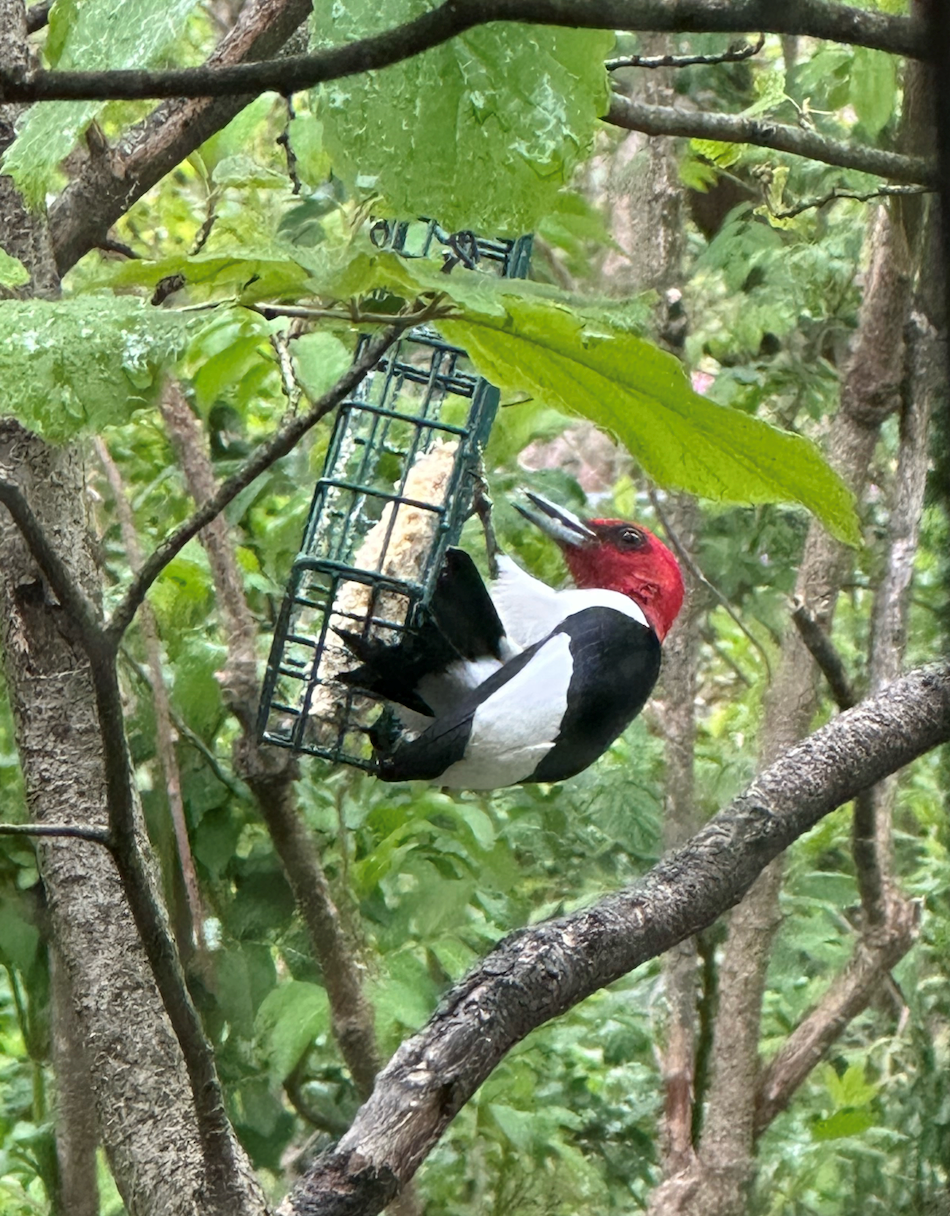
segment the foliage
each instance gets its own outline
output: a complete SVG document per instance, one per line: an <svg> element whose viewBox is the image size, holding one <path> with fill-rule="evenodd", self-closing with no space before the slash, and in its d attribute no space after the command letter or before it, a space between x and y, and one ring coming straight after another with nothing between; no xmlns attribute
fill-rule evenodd
<svg viewBox="0 0 950 1216"><path fill-rule="evenodd" d="M54 440L101 432L121 472L144 550L151 551L192 506L153 402L163 376L176 375L206 433L216 471L223 478L285 415L288 362L305 397L318 397L346 365L353 340L348 305L381 314L441 291L454 309L444 328L506 392L486 458L502 545L539 576L557 582L564 566L506 502L525 483L582 510L587 496L568 469L528 471L530 445L570 437L579 415L620 438L635 459L597 507L657 525L645 479L705 496L698 559L753 637L718 606L704 616L695 794L701 815L711 814L753 774L761 701L804 539L803 503L841 537L858 539L850 498L813 448L836 404L839 369L857 317L867 210L849 202L781 221L761 204L756 171L785 169L784 196L810 197L854 176L735 148L682 148L683 178L714 192L725 164L750 192L708 239L690 228L686 369L709 384L700 394L674 358L645 339L652 301L606 302L592 294L606 229L595 207L560 188L590 149L604 98L604 35L495 26L371 76L332 83L288 123L281 103L262 97L129 211L117 232L141 257L123 262L93 252L70 275L62 302L5 300L0 305L2 406ZM360 948L385 1052L425 1021L448 986L511 929L580 904L641 874L661 853L664 782L659 712L641 718L593 769L562 785L453 796L423 786L384 786L358 773L306 766L297 791L351 938ZM165 571L152 593L176 724L182 796L207 919L205 953L185 949L189 980L216 1051L232 1118L256 1168L280 1191L287 1162L316 1131L326 1144L349 1124L358 1099L331 1037L326 990L272 845L230 759L237 732L217 679L227 653L205 552L192 542ZM920 1212L945 1189L950 1165L947 1072L948 837L936 764L927 760L902 784L896 849L901 882L925 904L923 943L896 974L907 1023L876 1007L852 1023L829 1060L762 1140L753 1212L778 1213ZM658 1064L666 998L655 966L626 979L535 1034L506 1060L454 1123L419 1179L430 1209L463 1215L641 1211L657 1178ZM48 979L36 858L25 842L0 838L0 1213L47 1211L56 1185L50 1150ZM856 894L844 812L794 847L765 1005L761 1049L769 1055L824 989L850 952ZM749 113L800 113L826 132L886 140L900 101L890 59L848 48L811 47L788 75L772 38L764 67L696 68L680 75L682 93ZM447 223L515 232L536 224L549 246L548 270L580 290L489 284L475 276L407 265L370 249L359 235L367 198L386 216L428 210ZM321 430L258 479L227 511L263 657L327 438ZM209 19L186 4L135 3L148 37L129 40L130 8L59 0L45 46L49 62L87 66L188 58L211 40ZM141 633L132 630L122 659L135 775L174 913L182 901ZM41 200L95 109L36 109L4 164L33 202ZM922 537L913 648L922 658L935 649L946 526L934 509ZM875 551L868 553L837 620L836 643L859 675L866 650ZM110 489L94 475L108 607L130 573ZM415 12L415 6L323 5L315 21L337 41ZM0 722L0 788L8 817L26 817L8 716ZM259 311L260 304L304 303L333 316L303 323ZM294 195L276 138L287 130L304 191ZM0 285L22 286L20 263L0 257ZM174 275L184 280L161 307L144 302ZM99 120L120 128L133 109L113 106ZM870 543L879 549L887 515L877 505ZM879 478L886 484L896 439L889 436Z"/></svg>

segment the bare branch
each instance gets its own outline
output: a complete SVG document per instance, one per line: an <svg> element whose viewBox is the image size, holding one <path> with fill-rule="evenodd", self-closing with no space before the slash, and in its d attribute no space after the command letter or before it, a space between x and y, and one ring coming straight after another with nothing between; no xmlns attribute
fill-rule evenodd
<svg viewBox="0 0 950 1216"><path fill-rule="evenodd" d="M805 200L789 206L774 206L765 200L771 214L779 219L793 218L808 210L820 208L840 199L849 199L861 202L868 202L884 197L888 197L927 193L929 188L917 186L900 185L894 186L883 185L874 190L866 192L855 191L844 187L835 187L825 195L812 199Z"/></svg>
<svg viewBox="0 0 950 1216"><path fill-rule="evenodd" d="M803 601L797 601L791 617L802 639L827 681L839 710L846 710L852 707L857 701L842 659L825 631Z"/></svg>
<svg viewBox="0 0 950 1216"><path fill-rule="evenodd" d="M275 62L181 69L90 72L11 70L0 73L0 100L30 102L59 99L86 100L121 100L220 96L275 91L286 95L321 83L398 63L476 27L496 21L601 29L743 33L751 29L829 39L925 59L929 51L921 26L910 19L831 4L824 0L789 0L779 7L768 0L734 0L728 5L710 5L707 0L511 0L447 0L442 5L384 33L314 54Z"/></svg>
<svg viewBox="0 0 950 1216"><path fill-rule="evenodd" d="M732 45L724 52L717 54L676 55L672 54L653 56L634 55L607 60L604 65L609 72L625 68L643 68L647 69L670 68L682 68L698 65L705 65L709 66L746 60L759 53L764 45L766 35L760 34L754 43L737 43Z"/></svg>
<svg viewBox="0 0 950 1216"><path fill-rule="evenodd" d="M97 611L71 576L59 554L55 550L22 492L16 484L5 479L0 479L0 501L5 505L57 599L81 635L82 644L87 651L98 646L104 638Z"/></svg>
<svg viewBox="0 0 950 1216"><path fill-rule="evenodd" d="M181 788L181 777L175 750L175 734L172 726L170 701L163 673L161 650L157 622L149 604L144 603L140 623L150 673L149 686L155 712L157 753L165 785L167 803L172 824L191 923L193 943L202 952L205 946L204 915L195 865L190 843ZM101 436L95 438L95 449L111 489L129 566L134 571L140 569L142 562L141 548L131 508L120 471Z"/></svg>
<svg viewBox="0 0 950 1216"><path fill-rule="evenodd" d="M774 1118L786 1108L798 1088L851 1021L867 1007L884 977L908 951L916 940L920 911L917 903L902 901L891 904L889 921L859 938L850 962L833 983L817 1007L803 1019L785 1042L764 1073L757 1097L755 1131L760 1136Z"/></svg>
<svg viewBox="0 0 950 1216"><path fill-rule="evenodd" d="M57 837L79 839L102 845L108 849L112 848L111 836L107 830L68 824L0 824L0 836Z"/></svg>
<svg viewBox="0 0 950 1216"><path fill-rule="evenodd" d="M145 561L110 620L106 632L113 645L117 645L150 587L165 567L198 532L213 519L245 488L276 461L289 453L304 434L344 399L362 380L405 327L401 324L393 326L374 337L367 345L360 359L355 361L333 387L317 401L307 413L291 419L271 439L260 445L238 471L221 485L213 497L199 507L192 516L167 537Z"/></svg>
<svg viewBox="0 0 950 1216"><path fill-rule="evenodd" d="M382 1209L402 1183L411 1177L456 1113L507 1052L531 1030L567 1010L593 992L702 929L740 900L761 872L790 843L855 794L950 737L950 663L912 672L790 749L680 849L668 855L641 881L585 910L511 935L448 995L424 1030L403 1044L377 1080L375 1090L336 1149L322 1157L298 1189L281 1204L280 1216L330 1216L358 1210L368 1216Z"/></svg>
<svg viewBox="0 0 950 1216"><path fill-rule="evenodd" d="M649 134L706 139L734 143L748 143L879 176L900 182L934 188L937 183L937 163L924 157L909 156L828 138L814 131L761 119L727 114L690 111L676 107L647 105L614 93L605 120L620 127Z"/></svg>

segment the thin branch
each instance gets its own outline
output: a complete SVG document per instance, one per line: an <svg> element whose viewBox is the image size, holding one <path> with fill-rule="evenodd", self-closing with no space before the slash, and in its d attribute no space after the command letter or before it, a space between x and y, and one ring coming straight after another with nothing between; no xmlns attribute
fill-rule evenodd
<svg viewBox="0 0 950 1216"><path fill-rule="evenodd" d="M724 52L717 54L710 54L645 56L635 55L610 59L605 62L605 67L609 72L625 68L643 68L647 69L670 68L682 68L699 65L711 66L726 63L738 62L751 58L761 51L765 42L765 34L760 34L754 43L734 43Z"/></svg>
<svg viewBox="0 0 950 1216"><path fill-rule="evenodd" d="M103 829L65 824L0 824L0 836L54 837L79 839L102 845L111 851L112 841L109 831Z"/></svg>
<svg viewBox="0 0 950 1216"><path fill-rule="evenodd" d="M535 1028L570 1009L587 996L705 927L744 896L766 865L799 836L862 789L950 738L950 663L912 672L790 749L679 850L669 854L640 882L579 912L512 934L450 992L425 1028L403 1044L378 1078L373 1094L335 1149L323 1155L300 1185L281 1205L281 1216L340 1216L357 1211L366 1216L381 1211L400 1185L410 1178L452 1119L509 1049Z"/></svg>
<svg viewBox="0 0 950 1216"><path fill-rule="evenodd" d="M30 551L60 604L80 634L84 649L96 648L103 641L103 632L96 609L69 573L62 559L53 547L28 502L17 484L0 478L0 500L7 508Z"/></svg>
<svg viewBox="0 0 950 1216"><path fill-rule="evenodd" d="M812 614L805 603L799 600L790 616L802 639L827 681L838 708L843 711L851 708L857 700L843 661L826 632Z"/></svg>
<svg viewBox="0 0 950 1216"><path fill-rule="evenodd" d="M809 158L820 162L856 170L901 182L934 188L937 183L937 167L933 160L916 156L908 156L871 147L832 139L814 131L766 120L736 115L685 110L678 107L648 105L614 93L605 120L620 127L648 134L705 139L733 143L746 143Z"/></svg>
<svg viewBox="0 0 950 1216"><path fill-rule="evenodd" d="M263 302L255 303L244 306L268 320L273 320L280 317L305 320L336 320L355 325L389 325L396 319L393 313L379 313L362 309L354 302L348 310ZM451 316L455 306L442 303L445 295L439 294L437 298L430 299L416 309L399 314L398 321L403 328L422 324ZM219 307L219 301L211 304L188 306L181 311Z"/></svg>
<svg viewBox="0 0 950 1216"><path fill-rule="evenodd" d="M191 923L192 942L205 962L205 916L187 827L169 698L162 668L162 656L157 623L150 604L144 603L140 623L151 677L149 685L155 712L157 753L165 785L166 798L173 829ZM140 569L142 562L141 546L121 473L102 438L96 436L95 449L111 489L129 566L134 571Z"/></svg>
<svg viewBox="0 0 950 1216"><path fill-rule="evenodd" d="M711 5L705 0L490 0L447 0L440 6L386 32L313 54L276 62L148 71L131 69L99 72L10 70L0 73L0 101L86 100L123 100L257 94L271 90L287 95L322 83L398 63L481 25L497 21L598 29L743 33L751 29L829 39L924 59L930 52L921 26L913 20L815 0L788 0L780 6L769 0L734 0L728 5Z"/></svg>
<svg viewBox="0 0 950 1216"><path fill-rule="evenodd" d="M293 449L303 435L343 400L365 377L405 327L398 323L369 340L363 353L328 392L321 397L306 413L290 420L269 440L261 444L237 472L223 483L213 497L203 504L156 548L133 579L123 599L114 612L106 631L113 645L121 638L151 585L168 564L192 538L263 472Z"/></svg>
<svg viewBox="0 0 950 1216"><path fill-rule="evenodd" d="M927 193L930 188L918 186L900 185L893 186L883 185L873 190L866 192L855 191L844 187L835 187L823 196L803 201L790 206L773 206L766 197L766 205L769 211L775 218L782 219L794 218L808 210L820 208L840 199L849 199L861 202L869 202L879 198Z"/></svg>
<svg viewBox="0 0 950 1216"><path fill-rule="evenodd" d="M860 938L846 967L835 980L818 1005L795 1028L766 1069L759 1086L756 1104L755 1135L760 1136L776 1116L785 1110L798 1088L853 1019L867 1007L887 973L904 957L916 940L920 913L919 904L907 901L895 901L890 905L888 921Z"/></svg>

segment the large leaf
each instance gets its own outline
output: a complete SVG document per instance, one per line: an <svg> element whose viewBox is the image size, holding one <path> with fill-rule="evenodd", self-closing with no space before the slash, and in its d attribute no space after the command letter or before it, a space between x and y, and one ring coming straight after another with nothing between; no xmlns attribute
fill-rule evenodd
<svg viewBox="0 0 950 1216"><path fill-rule="evenodd" d="M181 36L182 26L198 0L85 0L80 6L65 6L53 33L60 51L57 68L96 70L147 67ZM55 187L57 168L81 135L107 104L99 101L55 101L33 106L20 126L17 138L3 159L3 171L13 177L29 206L41 206L46 193ZM57 3L50 18L53 23L61 6Z"/></svg>
<svg viewBox="0 0 950 1216"><path fill-rule="evenodd" d="M603 60L613 45L612 33L493 23L388 68L335 81L317 94L326 148L335 170L350 189L366 195L381 195L393 215L410 218L420 214L435 216L444 226L512 235L531 229L552 207L554 196L589 150L609 96ZM373 0L315 0L313 46L323 48L387 29L432 7L423 0L398 0L382 6Z"/></svg>
<svg viewBox="0 0 950 1216"><path fill-rule="evenodd" d="M555 408L578 413L617 436L658 484L716 500L749 503L795 501L810 509L839 538L856 544L860 535L852 495L811 442L798 435L779 430L757 418L710 401L694 391L678 360L636 335L610 326L602 316L592 320L547 300L505 295L505 316L483 312L441 324L445 337L465 348L483 375L504 391L527 393Z"/></svg>
<svg viewBox="0 0 950 1216"><path fill-rule="evenodd" d="M150 307L131 297L88 296L56 302L38 300L8 301L0 304L0 413L11 414L52 440L63 440L83 429L97 429L126 420L130 410L144 404L153 390L159 373L184 347L190 328L196 327L199 319Z"/></svg>
<svg viewBox="0 0 950 1216"><path fill-rule="evenodd" d="M658 484L716 500L751 504L781 501L798 502L814 513L834 536L856 545L861 537L852 494L810 441L735 409L715 403L695 392L679 360L637 335L630 312L616 302L596 309L577 304L540 285L497 281L483 274L461 271L443 276L431 264L384 254L358 254L341 273L313 261L314 287L347 296L386 288L408 298L420 292L441 291L458 305L459 316L438 323L448 340L466 349L481 373L506 393L525 394L556 410L582 415L617 436Z"/></svg>

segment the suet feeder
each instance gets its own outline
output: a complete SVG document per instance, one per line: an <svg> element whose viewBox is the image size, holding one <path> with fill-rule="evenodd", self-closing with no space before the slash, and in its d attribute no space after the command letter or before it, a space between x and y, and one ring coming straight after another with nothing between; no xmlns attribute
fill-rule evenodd
<svg viewBox="0 0 950 1216"><path fill-rule="evenodd" d="M259 726L264 741L371 771L376 767L369 735L383 708L380 700L339 682L339 675L357 665L336 630L393 640L419 623L433 591L447 547L456 542L473 503L482 454L498 404L499 391L474 372L464 351L443 341L434 329L424 325L406 332L338 410L322 472L317 483L299 555L294 562L276 628L262 693ZM524 277L530 253L530 239L486 240L467 232L448 234L431 222L376 224L371 235L376 243L408 257L420 257L441 246L446 271L460 264L502 277Z"/></svg>

